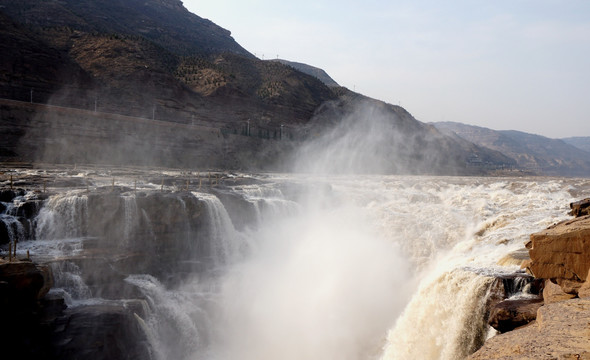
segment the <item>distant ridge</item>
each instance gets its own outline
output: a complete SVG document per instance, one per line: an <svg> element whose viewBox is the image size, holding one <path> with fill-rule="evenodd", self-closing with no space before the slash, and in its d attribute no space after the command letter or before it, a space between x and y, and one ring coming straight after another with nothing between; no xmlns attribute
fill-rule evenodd
<svg viewBox="0 0 590 360"><path fill-rule="evenodd" d="M326 85L330 87L339 87L340 85L327 74L323 69L312 66L304 63L294 62L282 59L269 60L272 61L276 61L281 63L292 67L299 71L315 77L321 81Z"/></svg>
<svg viewBox="0 0 590 360"><path fill-rule="evenodd" d="M590 176L590 154L559 139L552 139L542 136L516 131L498 131L486 128L453 122L438 122L432 124L444 133L454 134L477 145L498 151L516 160L518 168L528 170L540 175L565 176Z"/></svg>
<svg viewBox="0 0 590 360"><path fill-rule="evenodd" d="M587 152L590 153L590 137L568 137L570 138L566 138L560 139L567 143L578 148Z"/></svg>

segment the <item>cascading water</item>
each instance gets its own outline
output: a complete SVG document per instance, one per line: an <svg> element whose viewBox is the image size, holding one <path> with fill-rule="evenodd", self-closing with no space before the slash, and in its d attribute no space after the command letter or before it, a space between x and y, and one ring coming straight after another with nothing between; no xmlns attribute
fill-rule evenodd
<svg viewBox="0 0 590 360"><path fill-rule="evenodd" d="M519 263L509 255L522 249L529 234L566 217L564 205L571 201L570 192L589 184L566 179L538 179L376 176L309 177L286 175L266 175L262 184L226 188L242 197L257 214L253 223L238 231L231 222L239 213L228 211L217 196L203 192L162 194L149 188L144 195L121 194L116 202L119 210L108 208L121 228L108 234L116 245L134 237L134 250L143 251L142 243L154 243L147 251L156 263L178 258L201 261L209 268L200 267L172 282L154 272L129 272L125 282L140 292L150 308L140 321L147 328L155 359L263 360L268 359L461 359L476 349L488 334L485 316L486 299L494 276L515 273ZM26 245L37 256L70 256L84 252L84 237L95 219L89 218L88 196L80 191L50 197L37 218L37 241ZM73 301L95 297L77 281L84 270L63 263L54 271L63 273L57 283L72 295ZM162 238L162 232L196 245L174 247L172 238ZM145 198L153 195L157 206L148 205ZM169 249L186 252L201 249L192 253L162 253ZM282 190L291 189L288 200Z"/></svg>
<svg viewBox="0 0 590 360"><path fill-rule="evenodd" d="M204 193L195 193L192 195L206 203L207 221L209 231L207 233L208 241L211 245L212 251L211 255L215 265L220 266L235 258L239 252L240 246L238 235L228 214L225 208L221 202L216 196Z"/></svg>
<svg viewBox="0 0 590 360"><path fill-rule="evenodd" d="M128 244L129 240L135 235L134 232L139 228L140 224L140 218L136 200L136 197L128 195L129 196L123 196L124 224L123 235L123 239L122 239L125 244Z"/></svg>
<svg viewBox="0 0 590 360"><path fill-rule="evenodd" d="M80 191L72 191L67 193L56 195L50 198L40 211L36 219L37 224L36 229L37 239L59 239L80 237L85 236L88 222L88 197Z"/></svg>
<svg viewBox="0 0 590 360"><path fill-rule="evenodd" d="M293 201L285 199L282 191L271 186L250 185L248 186L233 187L233 191L243 196L245 200L253 204L256 212L256 225L258 226L262 224L266 221L273 221L280 218L297 214L300 210L300 205Z"/></svg>

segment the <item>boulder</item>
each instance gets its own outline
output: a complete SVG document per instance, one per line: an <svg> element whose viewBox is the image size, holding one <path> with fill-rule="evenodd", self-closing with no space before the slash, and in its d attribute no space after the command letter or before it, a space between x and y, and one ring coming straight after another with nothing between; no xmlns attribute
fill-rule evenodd
<svg viewBox="0 0 590 360"><path fill-rule="evenodd" d="M586 215L590 215L590 198L587 198L582 200L575 202L570 203L571 212L569 213L575 217L585 216Z"/></svg>
<svg viewBox="0 0 590 360"><path fill-rule="evenodd" d="M543 298L538 298L511 300L506 300L499 303L493 307L488 321L489 325L501 333L506 332L527 324L536 319L537 311L543 304Z"/></svg>
<svg viewBox="0 0 590 360"><path fill-rule="evenodd" d="M590 266L590 215L587 215L558 223L540 232L530 235L530 241L525 245L529 250L531 261L527 267L536 278L553 279L561 285L563 290L568 293L576 294L578 289L586 279Z"/></svg>
<svg viewBox="0 0 590 360"><path fill-rule="evenodd" d="M40 265L27 261L18 261L8 262L4 261L0 262L0 304L5 305L17 305L20 307L31 306L35 306L40 299L44 297L53 285L53 278L49 266Z"/></svg>

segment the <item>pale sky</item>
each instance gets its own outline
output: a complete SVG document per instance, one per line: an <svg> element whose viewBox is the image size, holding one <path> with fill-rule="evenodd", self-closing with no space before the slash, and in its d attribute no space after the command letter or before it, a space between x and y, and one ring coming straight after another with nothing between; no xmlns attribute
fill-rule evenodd
<svg viewBox="0 0 590 360"><path fill-rule="evenodd" d="M422 122L454 121L501 130L518 130L555 138L574 136L590 136L590 0L435 0L391 1L307 0L292 1L250 0L182 0L188 10L230 31L238 43L261 59L280 58L309 64L323 69L339 84L363 94L386 102L402 106Z"/></svg>

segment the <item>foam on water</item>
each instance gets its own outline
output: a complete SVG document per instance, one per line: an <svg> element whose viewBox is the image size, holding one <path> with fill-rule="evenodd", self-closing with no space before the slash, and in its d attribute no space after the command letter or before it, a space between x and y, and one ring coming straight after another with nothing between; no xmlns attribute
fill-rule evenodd
<svg viewBox="0 0 590 360"><path fill-rule="evenodd" d="M204 231L215 271L195 275L179 285L169 288L150 274L131 275L126 280L141 290L149 304L149 316L145 320L158 359L212 359L219 360L310 359L462 359L478 347L488 334L484 305L493 275L514 273L518 268L517 262L505 261L506 255L523 250L529 235L567 217L567 205L580 187L588 188L588 183L580 180L560 179L425 177L394 176L318 177L282 175L266 175L264 184L234 187L233 191L254 205L258 212L257 224L241 232L236 230L224 206L215 195L193 191L193 195L203 202L208 228ZM81 245L87 220L87 197L79 191L51 197L37 218L37 235L42 241L24 243L21 248L41 253L74 254ZM134 196L124 195L124 237L131 237L139 223L150 228L150 220L143 209L138 209ZM60 274L60 285L77 300L90 301L80 284L75 283L75 268ZM281 184L295 184L300 193L285 199Z"/></svg>
<svg viewBox="0 0 590 360"><path fill-rule="evenodd" d="M86 225L88 222L88 197L80 190L65 193L52 196L40 211L36 219L37 224L36 233L38 239L57 239L81 237L85 235Z"/></svg>
<svg viewBox="0 0 590 360"><path fill-rule="evenodd" d="M212 251L211 255L214 262L217 266L223 265L233 260L239 255L241 246L240 236L235 229L227 211L219 199L213 195L205 193L193 192L193 195L206 203L206 208L208 219L207 223L209 228L208 235L208 241L211 245Z"/></svg>

